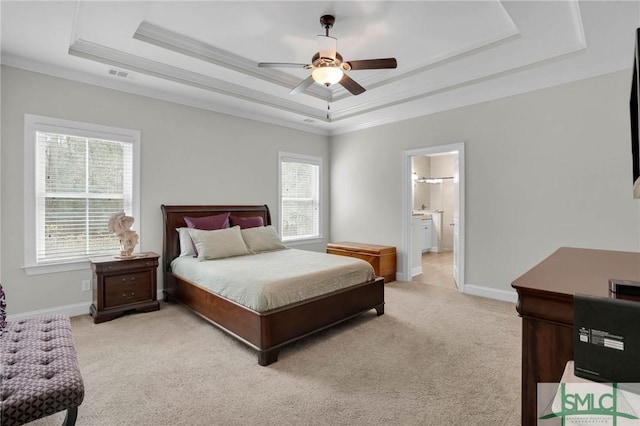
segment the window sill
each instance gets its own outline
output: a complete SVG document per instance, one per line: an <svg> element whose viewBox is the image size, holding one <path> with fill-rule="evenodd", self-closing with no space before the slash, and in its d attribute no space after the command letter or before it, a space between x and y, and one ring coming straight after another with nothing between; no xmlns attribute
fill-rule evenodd
<svg viewBox="0 0 640 426"><path fill-rule="evenodd" d="M86 259L84 260L79 260L71 262L61 263L42 264L36 265L27 265L23 266L23 269L27 275L39 275L53 273L66 272L78 270L83 270L90 269L89 261Z"/></svg>
<svg viewBox="0 0 640 426"><path fill-rule="evenodd" d="M308 238L295 239L287 240L283 240L283 243L288 246L296 246L301 245L319 243L321 243L325 240L321 237L312 237Z"/></svg>

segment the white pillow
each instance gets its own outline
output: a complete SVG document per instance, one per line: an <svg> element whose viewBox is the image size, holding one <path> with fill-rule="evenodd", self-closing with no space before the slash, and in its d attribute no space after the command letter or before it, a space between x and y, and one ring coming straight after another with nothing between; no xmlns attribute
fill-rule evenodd
<svg viewBox="0 0 640 426"><path fill-rule="evenodd" d="M189 232L189 228L182 227L176 229L179 235L180 252L180 256L188 256L192 257L196 256L194 245L193 241Z"/></svg>
<svg viewBox="0 0 640 426"><path fill-rule="evenodd" d="M255 253L285 249L288 248L282 242L274 227L270 225L269 226L265 226L242 229L241 232L243 238L249 250Z"/></svg>
<svg viewBox="0 0 640 426"><path fill-rule="evenodd" d="M251 254L242 237L239 226L233 227L224 229L207 231L208 230L189 229L189 232L196 246L198 253L198 258L200 261L214 259Z"/></svg>

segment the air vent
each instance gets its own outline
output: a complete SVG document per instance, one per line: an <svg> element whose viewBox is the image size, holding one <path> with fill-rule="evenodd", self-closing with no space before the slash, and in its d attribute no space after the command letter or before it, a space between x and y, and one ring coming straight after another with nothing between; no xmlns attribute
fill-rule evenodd
<svg viewBox="0 0 640 426"><path fill-rule="evenodd" d="M128 78L126 77L130 74L128 72L121 70L115 69L111 68L113 69L109 69L108 73L113 76L115 76L123 78Z"/></svg>

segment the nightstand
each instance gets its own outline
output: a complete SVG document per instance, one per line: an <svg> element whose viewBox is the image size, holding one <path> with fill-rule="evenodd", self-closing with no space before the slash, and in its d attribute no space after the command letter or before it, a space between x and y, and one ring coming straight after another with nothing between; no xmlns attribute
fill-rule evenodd
<svg viewBox="0 0 640 426"><path fill-rule="evenodd" d="M113 319L129 311L135 310L143 312L159 310L159 303L157 299L157 271L159 254L151 252L135 254L133 258L121 259L114 256L106 256L90 258L91 267L93 272L93 302L89 312L94 319L94 323L99 323Z"/></svg>

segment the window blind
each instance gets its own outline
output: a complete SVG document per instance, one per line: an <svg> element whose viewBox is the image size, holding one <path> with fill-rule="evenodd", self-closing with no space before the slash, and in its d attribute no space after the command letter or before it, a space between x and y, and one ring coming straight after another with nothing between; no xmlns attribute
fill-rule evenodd
<svg viewBox="0 0 640 426"><path fill-rule="evenodd" d="M131 212L133 201L133 144L128 142L81 137L70 134L37 131L35 160L36 260L42 262L71 259L113 252L119 250L119 241L108 230L108 222L111 214L121 211Z"/></svg>
<svg viewBox="0 0 640 426"><path fill-rule="evenodd" d="M297 158L282 157L281 162L281 231L283 240L318 237L320 233L320 166L319 161L295 159Z"/></svg>

